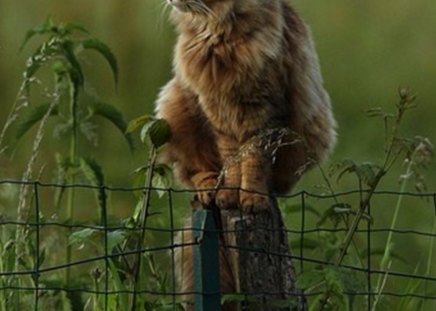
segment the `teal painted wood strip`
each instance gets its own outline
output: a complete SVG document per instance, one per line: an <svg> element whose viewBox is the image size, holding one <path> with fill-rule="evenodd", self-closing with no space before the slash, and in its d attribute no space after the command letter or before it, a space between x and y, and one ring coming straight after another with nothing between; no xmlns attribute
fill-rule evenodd
<svg viewBox="0 0 436 311"><path fill-rule="evenodd" d="M201 209L196 209L193 215L193 239L199 243L194 246L194 275L195 307L195 311L218 311L221 309L220 304L219 255L219 235L216 229L212 213L209 211Z"/></svg>

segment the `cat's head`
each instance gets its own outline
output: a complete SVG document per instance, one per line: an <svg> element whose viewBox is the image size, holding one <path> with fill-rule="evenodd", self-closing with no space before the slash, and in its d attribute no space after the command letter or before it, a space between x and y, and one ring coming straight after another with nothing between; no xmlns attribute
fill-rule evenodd
<svg viewBox="0 0 436 311"><path fill-rule="evenodd" d="M188 29L193 28L203 29L207 28L216 32L223 31L228 31L236 22L244 20L240 23L246 30L241 31L251 32L252 29L266 26L266 24L276 24L280 19L277 14L280 10L282 0L164 0L173 8L171 18L180 29Z"/></svg>
<svg viewBox="0 0 436 311"><path fill-rule="evenodd" d="M186 13L199 16L213 16L219 19L230 13L241 13L261 9L266 6L270 6L272 2L277 4L278 0L166 0L169 5L173 7L175 12L180 13Z"/></svg>
<svg viewBox="0 0 436 311"><path fill-rule="evenodd" d="M196 14L203 15L207 15L211 13L215 7L220 5L232 3L235 0L166 0L168 4L172 6L176 10L180 12Z"/></svg>

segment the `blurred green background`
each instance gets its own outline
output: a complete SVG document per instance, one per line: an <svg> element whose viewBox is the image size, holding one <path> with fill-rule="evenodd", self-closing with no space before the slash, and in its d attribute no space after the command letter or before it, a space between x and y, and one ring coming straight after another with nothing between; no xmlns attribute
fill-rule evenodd
<svg viewBox="0 0 436 311"><path fill-rule="evenodd" d="M312 28L320 58L327 89L330 93L339 125L339 142L331 159L336 160L348 157L359 161L381 157L380 148L382 126L380 120L366 120L362 111L372 107L381 107L391 111L397 100L397 90L399 86L411 86L417 94L419 108L411 112L404 123L406 135L420 134L436 141L436 132L434 124L436 89L436 7L432 0L405 0L352 2L343 0L319 1L295 0L294 4ZM102 100L118 105L128 119L153 111L153 103L160 88L171 77L171 58L175 35L164 11L164 0L94 0L56 1L52 0L26 1L0 0L0 103L2 111L0 121L3 125L8 110L14 102L21 81L26 59L41 41L35 38L23 52L18 52L26 31L40 24L50 15L57 21L81 23L93 34L108 44L118 58L120 71L120 84L115 92L109 69L105 62L91 52L86 55L85 72L88 76L88 91L97 94ZM112 184L124 184L126 175L134 166L137 156L126 155L126 146L116 132L109 131L100 137L100 147L93 152L102 152L101 157ZM19 178L21 172L11 168L7 175ZM112 165L112 161L121 157L125 165ZM436 176L429 176L429 184L435 189ZM18 153L24 153L26 143L22 143ZM19 166L16 158L14 166Z"/></svg>
<svg viewBox="0 0 436 311"><path fill-rule="evenodd" d="M294 5L312 28L321 62L326 87L331 96L338 125L338 143L330 161L334 162L349 157L357 161L381 161L383 154L383 125L380 119L367 119L362 112L375 106L392 112L398 99L398 86L410 86L417 95L418 107L406 115L402 133L406 136L420 135L429 137L432 142L436 142L436 6L433 0L372 0L360 1L338 0L294 0ZM106 61L89 51L83 59L88 91L107 102L118 106L129 120L145 113L153 113L153 103L160 89L171 76L171 60L175 34L164 11L164 0L37 0L0 0L0 124L4 123L7 113L15 100L21 81L26 59L41 41L36 38L19 54L19 48L27 30L40 24L50 15L57 21L80 23L94 35L109 45L119 61L120 80L116 90ZM127 186L131 184L131 172L146 161L146 151L139 145L132 155L120 134L105 122L99 124L99 145L96 149L83 146L82 152L98 159L105 171L109 185ZM399 226L430 230L434 213L432 203L411 201L403 207ZM20 178L31 150L32 135L28 134L25 140L21 142L13 160L0 158L0 178ZM53 143L62 148L61 143L49 137L43 142L41 163L53 161ZM399 164L382 185L382 189L399 190L398 178L405 168ZM298 189L313 190L315 184L321 183L319 171L314 170L298 185ZM389 226L393 208L376 209L375 223ZM420 244L419 251L409 254L413 268L420 257L427 254L427 240L407 242ZM436 192L436 166L433 162L426 174L429 192ZM339 190L357 187L352 178L347 178L338 186ZM124 215L131 213L133 206L116 206L117 213ZM53 174L47 170L41 178L47 181L53 180ZM414 190L412 184L407 190Z"/></svg>

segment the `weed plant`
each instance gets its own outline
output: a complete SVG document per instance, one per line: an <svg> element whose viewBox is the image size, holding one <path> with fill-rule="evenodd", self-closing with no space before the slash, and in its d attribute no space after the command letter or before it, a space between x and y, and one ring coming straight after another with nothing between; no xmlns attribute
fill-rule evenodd
<svg viewBox="0 0 436 311"><path fill-rule="evenodd" d="M367 161L360 163L347 159L332 166L328 174L319 166L324 183L320 188L333 199L333 204L322 214L312 205L307 210L318 218L317 227L330 227L335 230L320 233L317 240L308 240L293 244L302 247L306 246L312 250L323 252L324 260L333 264L317 266L302 273L298 278L297 284L308 294L322 292L311 300L310 310L359 310L370 307L371 310L385 310L380 303L383 299L383 295L393 261L404 259L399 256L393 240L393 233L398 224L398 217L407 183L412 181L417 192L422 193L427 190L424 180L423 172L430 163L433 153L433 146L427 138L419 136L407 138L401 136L400 129L406 112L416 106L415 102L416 98L408 88L400 88L399 93L399 100L394 113L387 113L378 108L365 111L368 117L381 119L383 124L385 140L383 151L383 159L380 164ZM368 213L373 197L379 189L381 182L391 171L397 162L403 162L406 171L400 177L400 186L385 246L380 249L367 249L362 252L360 244L356 240L356 234L362 221L370 223L374 221ZM344 263L365 269L365 262L370 254L382 255L377 268L384 272L378 276L375 286L371 284L365 289L365 277L353 271L343 267ZM333 179L339 182L347 173L354 176L357 183L359 198L356 202L341 201L343 198L335 188ZM400 310L423 310L423 301L406 297L399 304L408 308ZM425 282L417 282L411 279L407 287L407 293L412 294L416 293L425 286ZM434 240L432 237L430 250L426 262L426 274L430 273L433 257L433 251ZM366 291L375 291L375 296L368 295L365 300L358 301L352 293L362 293ZM345 235L341 237L340 230L341 226L345 228ZM296 206L300 211L302 206ZM416 265L415 272L419 269Z"/></svg>
<svg viewBox="0 0 436 311"><path fill-rule="evenodd" d="M96 117L102 117L110 122L121 131L130 147L133 145L129 135L125 133L127 125L120 111L115 107L86 94L85 89L85 78L79 56L86 50L94 50L106 60L112 71L116 83L118 79L117 60L107 45L90 35L86 29L79 25L71 23L57 25L50 17L44 24L27 32L22 48L35 36L40 35L46 38L28 59L16 103L12 107L5 125L0 135L0 144L2 153L14 154L20 141L33 127L37 127L30 158L22 178L23 181L37 180L43 172L43 168L36 168L37 159L40 155L41 142L45 138L49 120L55 119L54 133L61 141L68 141L67 153L53 148L53 159L56 163L56 182L59 186L55 194L54 201L55 209L63 215L65 224L75 224L76 195L74 187L67 187L83 179L95 186L101 187L105 184L103 170L96 160L88 156L79 147L82 140L89 140L94 143L98 136L94 122ZM44 250L35 256L34 247L30 239L32 228L20 226L15 231L13 242L14 253L8 249L6 262L14 262L14 268L6 271L19 271L23 268L26 270L44 263ZM23 185L19 192L18 221L26 223L33 221L35 217L32 213L32 198L35 194L31 187ZM66 267L64 277L59 276L58 283L67 289L73 282L69 265L72 260L72 247L70 243L66 243L65 249ZM96 189L97 206L101 213L101 222L105 219L106 197L102 189ZM13 304L19 309L22 300L19 296L19 291L3 294L5 306ZM28 280L18 277L11 277L3 285L21 287L25 284L36 286L34 278ZM35 103L32 97L37 97L31 90L39 85L43 85L42 103ZM51 72L53 83L40 79L37 74L47 68ZM67 230L67 236L71 234L71 230ZM63 199L66 192L66 205ZM6 139L8 131L10 139ZM71 301L71 305L79 304Z"/></svg>

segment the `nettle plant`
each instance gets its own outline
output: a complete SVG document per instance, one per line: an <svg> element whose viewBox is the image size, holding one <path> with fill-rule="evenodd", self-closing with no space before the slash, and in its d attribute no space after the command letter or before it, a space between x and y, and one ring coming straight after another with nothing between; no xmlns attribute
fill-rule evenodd
<svg viewBox="0 0 436 311"><path fill-rule="evenodd" d="M429 139L421 136L417 136L410 138L401 136L400 130L406 113L416 106L415 102L416 98L408 88L400 88L399 93L399 100L396 106L396 111L392 113L384 111L380 108L369 109L366 113L368 117L382 119L384 134L383 158L381 163L366 161L361 163L348 159L332 165L328 173L319 166L324 182L319 188L323 189L323 193L332 197L333 203L323 214L313 206L306 207L307 211L315 215L318 219L317 226L321 228L333 228L324 232L320 232L317 239L306 239L303 246L299 241L292 241L291 246L305 247L316 252L334 265L321 265L313 269L304 271L298 278L297 286L305 290L307 294L322 292L311 301L310 310L355 310L370 302L359 301L351 294L367 292L367 279L355 271L340 267L346 261L365 269L364 263L369 252L382 257L378 267L387 273L380 274L373 289L374 294L371 298L372 311L378 309L392 262L396 260L404 260L398 254L393 241L393 234L392 230L396 228L404 192L408 183L412 181L417 192L422 192L426 191L423 173L428 166L433 156L433 146ZM392 170L397 162L403 162L406 171L400 177L400 190L395 207L389 233L384 247L370 250L363 250L359 248L355 235L361 221L372 222L373 220L367 213L370 204L382 181ZM334 181L339 182L347 173L355 177L357 188L361 194L358 201L353 204L343 199L334 188ZM401 300L401 305L417 309L422 302L418 299L407 297ZM408 292L414 292L425 285L412 280L407 285ZM430 251L427 261L427 273L430 273L433 257ZM290 213L301 211L301 206L291 206L286 209ZM341 227L346 229L345 237L339 232Z"/></svg>
<svg viewBox="0 0 436 311"><path fill-rule="evenodd" d="M158 196L162 197L171 184L171 168L157 162L158 154L170 137L169 125L163 120L147 115L138 118L127 124L122 114L116 107L97 99L95 95L87 94L85 74L82 68L82 55L89 50L97 52L109 65L116 85L118 78L118 68L116 58L107 45L89 34L81 25L70 23L55 23L51 18L42 25L27 32L22 49L36 36L40 35L46 38L28 59L17 99L0 134L0 152L13 155L19 146L19 142L36 126L36 131L32 147L32 152L22 180L39 180L45 168L37 168L38 158L49 124L54 124L54 136L67 142L66 148L59 144L59 150L53 150L56 170L56 189L54 201L55 209L65 225L71 225L64 234L67 241L61 262L66 263L68 267L59 271L55 279L37 279L33 276L2 278L0 286L4 288L35 287L39 285L58 288L93 289L95 294L82 294L78 291L41 292L40 306L47 309L54 308L61 310L147 310L182 309L173 296L151 296L144 293L157 290L163 293L174 291L174 280L171 273L162 268L153 254L137 251L145 246L147 221L153 214L150 210L150 201L154 187ZM133 149L131 133L140 129L140 138L149 150L149 158L147 164L135 170L134 187L138 202L132 216L116 225L117 229L110 229L104 172L97 160L88 156L80 147L85 143L95 145L98 138L96 119L100 117L108 121L121 132L129 147ZM40 253L36 255L32 227L20 227L14 231L1 232L0 250L5 256L0 259L0 270L8 271L32 270L43 265L48 259L57 261L47 255L45 247L41 247ZM95 228L75 229L75 215L79 194L74 184L86 182L94 187L100 218ZM82 273L73 276L68 264L72 262L75 248L83 249L90 253L112 255L110 259L95 264L86 276ZM18 220L27 223L37 218L41 222L45 221L44 215L35 215L32 207L33 191L31 187L22 186L19 195ZM17 309L34 303L32 295L23 295L18 291L0 291L0 311L6 310L13 303ZM46 79L47 71L53 78L53 84ZM114 293L108 296L101 293L109 291ZM34 94L42 88L42 94Z"/></svg>
<svg viewBox="0 0 436 311"><path fill-rule="evenodd" d="M38 35L48 37L28 59L17 101L13 107L2 133L1 139L8 129L15 123L11 142L3 149L15 150L18 143L31 128L38 125L38 129L34 140L32 157L28 163L27 173L23 175L25 181L32 179L33 166L39 151L41 141L44 136L48 120L55 120L54 136L68 142L68 152L63 154L59 152L55 152L58 176L57 183L61 185L74 184L77 176L81 174L93 184L103 184L103 178L102 169L95 159L85 156L83 150L79 150L79 142L86 139L95 146L98 138L96 116L107 120L120 130L129 146L133 148L131 137L125 133L127 125L121 112L116 107L96 99L94 95L88 95L85 89L85 78L80 61L80 55L87 50L93 50L99 53L107 62L110 66L116 84L118 80L118 71L116 58L106 44L91 36L86 29L79 25L70 23L64 24L55 24L52 19L48 19L43 25L28 31L21 49L25 47L29 40ZM38 85L43 85L43 103L37 104L33 103L31 91L32 87ZM48 81L41 81L37 75L43 69L48 69L54 78L51 90ZM74 190L69 191L68 219L73 219L73 205L71 201L74 196ZM56 198L56 205L58 207L65 189L62 187Z"/></svg>
<svg viewBox="0 0 436 311"><path fill-rule="evenodd" d="M55 206L60 214L66 218L65 224L73 224L75 217L75 187L66 187L84 180L96 187L101 187L105 184L103 170L96 159L87 156L80 146L85 140L95 145L98 137L96 119L100 117L110 122L121 132L128 145L133 148L131 137L126 133L127 125L121 112L115 107L98 99L93 95L87 93L81 59L83 52L90 50L97 52L109 65L116 85L118 78L117 60L107 45L94 37L82 26L71 23L55 23L50 17L44 24L31 30L27 33L21 49L25 48L29 41L38 35L45 37L34 53L28 58L17 100L13 106L0 136L0 152L9 152L13 157L19 142L32 128L37 127L33 142L32 152L22 179L30 181L40 177L44 169L36 167L42 141L45 136L49 120L54 124L54 136L67 142L67 148L53 149L58 187L55 196ZM8 252L4 261L13 264L8 271L19 271L20 267L29 270L37 263L41 266L45 258L45 249L35 257L35 247L31 238L32 228L21 226L10 237L15 247L15 252ZM35 217L31 202L32 190L29 186L22 186L19 195L18 220L24 222L32 221ZM106 216L106 195L102 189L96 188L96 196L102 219ZM1 279L5 286L24 286L23 282L35 285L33 276L27 280L20 278ZM13 301L18 309L21 302L17 291L9 295L4 295L6 305ZM69 268L66 268L64 277L58 280L66 288L71 285L72 277ZM65 254L67 264L72 261L72 244L67 242ZM47 78L47 73L54 78L51 84ZM34 94L39 90L41 94ZM72 234L70 229L67 234ZM64 198L66 194L66 205Z"/></svg>

